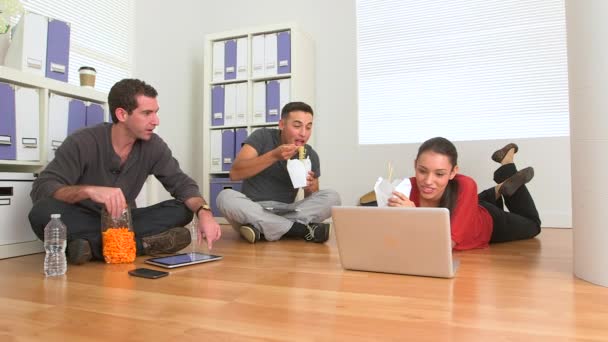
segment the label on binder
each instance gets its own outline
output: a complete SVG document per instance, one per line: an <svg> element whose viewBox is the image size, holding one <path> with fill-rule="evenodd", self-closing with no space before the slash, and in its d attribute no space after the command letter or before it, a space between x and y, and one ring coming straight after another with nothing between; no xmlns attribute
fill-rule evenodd
<svg viewBox="0 0 608 342"><path fill-rule="evenodd" d="M65 73L66 69L65 65L58 64L54 63L51 63L51 71L59 73Z"/></svg>
<svg viewBox="0 0 608 342"><path fill-rule="evenodd" d="M0 145L10 145L12 144L11 140L11 136L0 136Z"/></svg>
<svg viewBox="0 0 608 342"><path fill-rule="evenodd" d="M27 148L33 148L37 147L37 139L35 138L22 138L22 144Z"/></svg>
<svg viewBox="0 0 608 342"><path fill-rule="evenodd" d="M37 69L41 69L42 67L42 62L41 60L29 57L27 59L27 63L28 67Z"/></svg>

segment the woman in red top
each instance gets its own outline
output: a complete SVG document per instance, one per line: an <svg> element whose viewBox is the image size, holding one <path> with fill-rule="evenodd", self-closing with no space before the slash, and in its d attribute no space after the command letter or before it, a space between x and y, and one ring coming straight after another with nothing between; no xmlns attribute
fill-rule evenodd
<svg viewBox="0 0 608 342"><path fill-rule="evenodd" d="M455 146L445 138L437 137L426 141L420 146L415 162L415 177L411 177L412 189L409 197L396 191L387 205L395 207L442 207L450 209L452 247L457 250L463 250L488 247L488 243L512 241L531 238L539 234L541 222L533 200L525 185L534 175L531 167L518 171L513 162L513 156L518 150L517 144L509 144L494 153L491 158L502 165L493 173L497 185L478 194L476 182L468 176L458 174L457 153ZM503 202L510 211L504 211Z"/></svg>

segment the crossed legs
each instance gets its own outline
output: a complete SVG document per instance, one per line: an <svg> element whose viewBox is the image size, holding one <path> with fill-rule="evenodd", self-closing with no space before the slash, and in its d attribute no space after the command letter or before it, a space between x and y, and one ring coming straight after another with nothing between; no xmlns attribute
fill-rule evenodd
<svg viewBox="0 0 608 342"><path fill-rule="evenodd" d="M531 238L539 234L541 221L533 199L525 185L533 176L533 168L528 168L518 171L513 162L513 158L518 146L514 144L509 144L493 154L492 159L502 164L494 173L494 180L498 185L479 193L479 203L488 210L493 219L493 232L490 242L504 242ZM504 210L505 204L509 211Z"/></svg>

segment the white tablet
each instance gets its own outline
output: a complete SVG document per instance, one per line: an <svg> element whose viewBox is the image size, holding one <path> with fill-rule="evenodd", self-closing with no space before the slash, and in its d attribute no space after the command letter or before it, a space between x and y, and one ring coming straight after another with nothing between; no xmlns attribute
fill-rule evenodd
<svg viewBox="0 0 608 342"><path fill-rule="evenodd" d="M186 253L174 255L163 257L159 257L151 258L144 261L147 263L166 268L173 268L195 264L208 262L217 260L221 260L223 257L221 256L205 254L196 252L197 253Z"/></svg>

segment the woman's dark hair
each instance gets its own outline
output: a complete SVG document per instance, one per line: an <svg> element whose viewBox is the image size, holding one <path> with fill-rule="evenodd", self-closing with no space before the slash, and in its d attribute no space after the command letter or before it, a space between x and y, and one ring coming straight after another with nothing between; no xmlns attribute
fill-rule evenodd
<svg viewBox="0 0 608 342"><path fill-rule="evenodd" d="M421 154L428 151L447 156L452 166L452 170L457 164L458 154L456 148L452 142L442 137L436 137L425 141L419 148L416 158L416 162ZM458 183L452 178L448 183L440 201L439 207L448 208L451 214L455 207L458 194Z"/></svg>

